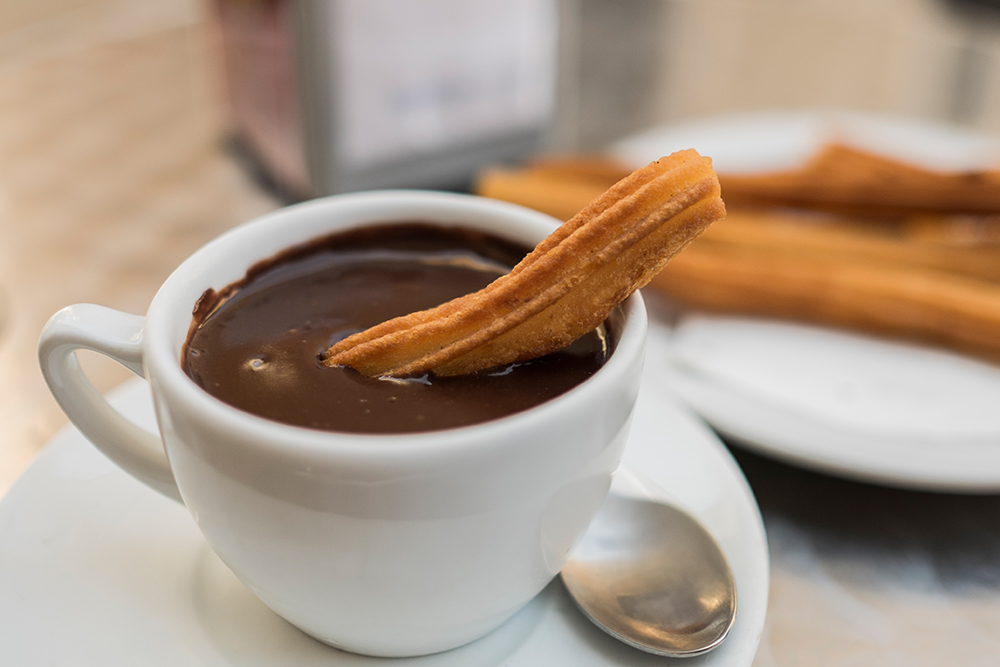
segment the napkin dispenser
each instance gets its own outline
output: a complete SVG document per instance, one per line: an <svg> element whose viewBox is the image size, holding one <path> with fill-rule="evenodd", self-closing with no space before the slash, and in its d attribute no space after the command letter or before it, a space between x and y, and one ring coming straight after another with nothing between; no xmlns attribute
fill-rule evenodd
<svg viewBox="0 0 1000 667"><path fill-rule="evenodd" d="M539 150L555 108L558 61L558 8L555 0L424 0L418 4L385 0L258 0L217 0L216 6L232 123L240 141L277 187L292 199L377 188L464 189L481 164L511 160Z"/></svg>

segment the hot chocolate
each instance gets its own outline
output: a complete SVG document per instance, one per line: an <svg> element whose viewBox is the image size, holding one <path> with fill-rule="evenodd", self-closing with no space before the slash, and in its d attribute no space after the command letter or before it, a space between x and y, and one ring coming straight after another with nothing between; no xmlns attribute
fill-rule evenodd
<svg viewBox="0 0 1000 667"><path fill-rule="evenodd" d="M319 355L336 341L388 319L433 306L480 289L516 264L530 249L481 232L416 223L374 227L329 236L292 249L252 268L244 279L220 291L208 290L199 301L182 358L183 370L210 395L241 409L278 422L324 430L369 433L397 433L445 429L491 420L527 409L564 393L594 373L606 360L612 346L603 326L563 350L535 360L456 377L367 378L350 368L322 366Z"/></svg>

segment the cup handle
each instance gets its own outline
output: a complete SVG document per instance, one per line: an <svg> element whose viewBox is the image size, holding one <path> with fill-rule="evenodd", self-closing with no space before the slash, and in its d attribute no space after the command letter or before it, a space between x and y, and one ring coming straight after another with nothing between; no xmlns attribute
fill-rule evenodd
<svg viewBox="0 0 1000 667"><path fill-rule="evenodd" d="M134 424L113 408L95 388L83 372L75 353L79 349L92 350L113 359L141 377L145 377L142 360L142 337L145 318L92 304L76 304L56 312L43 329L39 341L39 359L43 375L53 395L70 420L96 447L127 472L154 489L178 502L182 501L160 438Z"/></svg>

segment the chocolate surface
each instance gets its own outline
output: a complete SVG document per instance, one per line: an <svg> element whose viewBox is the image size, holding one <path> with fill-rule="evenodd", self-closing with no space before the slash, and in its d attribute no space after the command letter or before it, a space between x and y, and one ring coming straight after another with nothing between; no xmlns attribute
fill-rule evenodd
<svg viewBox="0 0 1000 667"><path fill-rule="evenodd" d="M474 231L412 223L372 228L333 235L287 251L250 269L245 279L218 292L209 289L199 301L181 362L186 373L210 394L235 407L275 421L322 430L370 433L391 433L439 430L490 420L524 410L566 392L594 373L606 361L611 345L603 326L559 353L528 362L457 377L439 378L431 374L416 378L374 380L348 368L325 368L319 361L321 353L334 342L391 318L431 307L482 288L516 264L529 249Z"/></svg>

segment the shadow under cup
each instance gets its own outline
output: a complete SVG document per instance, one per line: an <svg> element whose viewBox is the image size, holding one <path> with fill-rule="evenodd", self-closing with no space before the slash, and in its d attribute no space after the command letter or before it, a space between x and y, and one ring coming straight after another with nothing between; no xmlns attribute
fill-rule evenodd
<svg viewBox="0 0 1000 667"><path fill-rule="evenodd" d="M602 503L622 453L640 381L645 335L645 311L638 292L621 305L608 321L617 344L608 361L592 377L565 394L526 411L497 420L449 430L401 435L368 435L317 431L275 423L238 410L210 397L183 373L179 362L196 300L209 286L218 289L241 279L249 266L293 245L352 226L418 221L480 229L532 246L553 231L557 221L520 207L469 196L422 192L380 192L333 197L290 207L232 230L195 253L166 281L150 307L143 330L142 355L171 472L179 493L210 545L238 578L273 610L320 641L351 651L380 656L420 655L456 647L484 635L515 613L552 579Z"/></svg>

